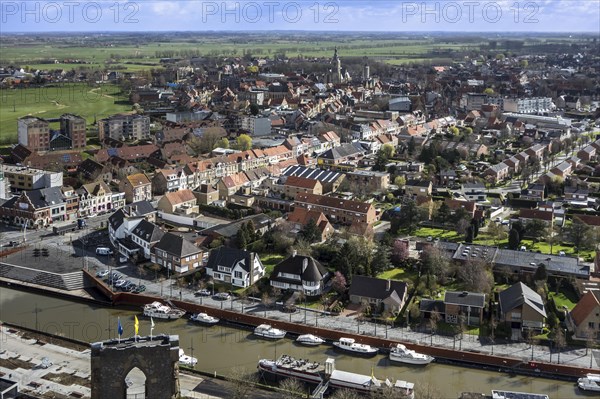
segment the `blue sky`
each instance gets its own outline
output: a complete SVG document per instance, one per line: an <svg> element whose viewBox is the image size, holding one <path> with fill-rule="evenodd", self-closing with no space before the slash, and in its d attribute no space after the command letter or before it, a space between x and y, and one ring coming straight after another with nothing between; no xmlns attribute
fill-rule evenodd
<svg viewBox="0 0 600 399"><path fill-rule="evenodd" d="M289 1L275 0L239 1L199 0L167 1L144 0L130 1L112 0L108 1L48 0L0 0L0 32L95 31L141 31L276 30L418 32L444 31L453 32L596 32L600 33L600 0L538 0L534 1L500 0L436 0L373 0L368 2L363 0L297 0Z"/></svg>

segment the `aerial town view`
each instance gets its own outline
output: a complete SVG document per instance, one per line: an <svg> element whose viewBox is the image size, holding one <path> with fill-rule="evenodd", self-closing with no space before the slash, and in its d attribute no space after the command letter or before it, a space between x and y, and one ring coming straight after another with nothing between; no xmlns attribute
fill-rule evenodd
<svg viewBox="0 0 600 399"><path fill-rule="evenodd" d="M0 0L0 399L32 398L51 399L295 399L571 399L600 396L600 0L474 1L424 0L240 1L16 1Z"/></svg>

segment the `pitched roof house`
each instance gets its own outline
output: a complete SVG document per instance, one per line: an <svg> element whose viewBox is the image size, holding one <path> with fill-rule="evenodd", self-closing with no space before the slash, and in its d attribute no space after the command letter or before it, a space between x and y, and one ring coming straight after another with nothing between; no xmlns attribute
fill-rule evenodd
<svg viewBox="0 0 600 399"><path fill-rule="evenodd" d="M178 211L184 212L185 214L198 213L197 199L193 192L187 189L166 193L158 202L157 209L167 213L174 213Z"/></svg>
<svg viewBox="0 0 600 399"><path fill-rule="evenodd" d="M570 311L566 321L570 330L574 331L574 338L585 339L600 340L600 291L596 290L591 290L583 295L575 307Z"/></svg>
<svg viewBox="0 0 600 399"><path fill-rule="evenodd" d="M384 311L397 312L403 307L407 297L407 284L401 281L387 280L364 276L354 275L351 286L349 291L350 301L356 304L366 303L381 307ZM378 311L381 309L375 309Z"/></svg>
<svg viewBox="0 0 600 399"><path fill-rule="evenodd" d="M314 296L321 295L326 283L330 276L329 272L326 268L313 258L308 256L297 255L293 254L276 265L270 278L270 285L283 290L287 289L302 292L307 296Z"/></svg>
<svg viewBox="0 0 600 399"><path fill-rule="evenodd" d="M154 245L151 250L151 261L156 264L168 269L170 272L183 273L201 266L203 251L187 240L184 237L168 232L161 237L159 242Z"/></svg>
<svg viewBox="0 0 600 399"><path fill-rule="evenodd" d="M523 331L529 329L539 331L543 328L546 315L545 305L541 296L526 285L521 282L519 282L499 293L499 319L513 329L512 339L520 339Z"/></svg>
<svg viewBox="0 0 600 399"><path fill-rule="evenodd" d="M249 287L264 276L265 268L256 253L228 247L222 246L211 250L206 266L207 274L217 281L229 283L236 287Z"/></svg>

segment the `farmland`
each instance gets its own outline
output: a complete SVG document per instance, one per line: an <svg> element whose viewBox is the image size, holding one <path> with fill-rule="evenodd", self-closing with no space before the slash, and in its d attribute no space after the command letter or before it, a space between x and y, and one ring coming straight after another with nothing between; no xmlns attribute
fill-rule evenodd
<svg viewBox="0 0 600 399"><path fill-rule="evenodd" d="M63 84L61 85L52 85L41 88L11 89L0 89L0 144L16 143L17 133L17 119L27 115L31 115L46 118L54 118L66 113L71 113L85 117L89 125L96 120L117 113L131 110L131 106L116 85L103 85L96 87L91 87L86 84Z"/></svg>

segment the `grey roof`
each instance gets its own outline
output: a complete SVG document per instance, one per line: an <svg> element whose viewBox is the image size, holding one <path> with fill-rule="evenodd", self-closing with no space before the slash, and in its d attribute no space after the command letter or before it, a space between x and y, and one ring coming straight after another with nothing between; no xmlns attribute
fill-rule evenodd
<svg viewBox="0 0 600 399"><path fill-rule="evenodd" d="M250 271L251 257L252 253L248 251L222 246L211 250L208 261L206 265L207 269L217 270L217 266L222 266L232 268L239 263L244 270L248 272Z"/></svg>
<svg viewBox="0 0 600 399"><path fill-rule="evenodd" d="M156 211L150 202L146 200L141 200L143 201L138 201L125 206L127 212L132 216L144 216L155 212Z"/></svg>
<svg viewBox="0 0 600 399"><path fill-rule="evenodd" d="M317 180L321 182L330 183L335 181L342 175L340 172L304 167L306 166L296 165L287 167L282 173L282 175L287 176L295 176L307 178Z"/></svg>
<svg viewBox="0 0 600 399"><path fill-rule="evenodd" d="M327 269L312 257L299 255L291 256L285 259L276 265L271 276L271 280L280 280L285 279L278 275L281 273L300 275L302 281L314 282L317 283L326 278L329 273ZM286 282L291 279L285 278ZM304 268L305 260L306 262L306 268Z"/></svg>
<svg viewBox="0 0 600 399"><path fill-rule="evenodd" d="M349 295L353 295L383 300L391 296L395 290L399 298L403 298L407 289L407 283L400 281L380 279L366 276L354 275L352 279L352 283L349 291ZM388 291L387 287L388 281L390 285L390 289Z"/></svg>
<svg viewBox="0 0 600 399"><path fill-rule="evenodd" d="M139 237L143 240L147 242L156 242L160 240L164 236L165 232L156 225L144 219L134 228L132 234Z"/></svg>
<svg viewBox="0 0 600 399"><path fill-rule="evenodd" d="M202 252L200 248L197 247L193 244L181 236L172 233L166 232L154 248L162 250L170 254L174 255L178 257L184 257Z"/></svg>
<svg viewBox="0 0 600 399"><path fill-rule="evenodd" d="M30 200L34 207L38 209L58 205L64 203L64 197L62 193L61 187L51 187L23 192Z"/></svg>
<svg viewBox="0 0 600 399"><path fill-rule="evenodd" d="M540 295L521 282L519 282L499 293L499 304L501 313L504 314L514 309L523 305L527 305L546 318L546 313L543 301Z"/></svg>
<svg viewBox="0 0 600 399"><path fill-rule="evenodd" d="M458 292L446 291L444 301L447 304L451 304L481 308L485 307L485 294L479 293L468 292L466 291L462 292Z"/></svg>
<svg viewBox="0 0 600 399"><path fill-rule="evenodd" d="M254 225L257 230L265 227L271 222L271 218L266 215L261 213L262 214L248 216L240 220L221 225L214 226L200 231L199 233L206 236L211 234L216 234L226 238L231 238L235 236L243 223L247 223L249 220L253 220Z"/></svg>
<svg viewBox="0 0 600 399"><path fill-rule="evenodd" d="M457 249L452 258L455 260L459 260L464 261L471 260L475 261L476 260L492 261L496 254L497 248L488 246L484 246L471 244L460 244Z"/></svg>
<svg viewBox="0 0 600 399"><path fill-rule="evenodd" d="M498 249L494 261L496 265L502 266L517 267L521 269L530 269L533 273L542 262L550 274L555 274L572 275L576 277L588 278L590 271L588 266L583 266L579 264L577 259L569 256L560 256L524 251L519 251L504 249Z"/></svg>
<svg viewBox="0 0 600 399"><path fill-rule="evenodd" d="M113 229L113 230L117 230L118 228L123 222L126 216L122 208L120 208L109 217L108 221Z"/></svg>
<svg viewBox="0 0 600 399"><path fill-rule="evenodd" d="M336 147L335 147L319 155L320 158L333 159L345 158L346 157L365 154L361 147L359 143L346 143Z"/></svg>

